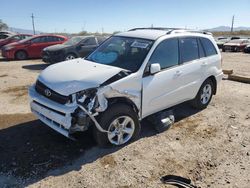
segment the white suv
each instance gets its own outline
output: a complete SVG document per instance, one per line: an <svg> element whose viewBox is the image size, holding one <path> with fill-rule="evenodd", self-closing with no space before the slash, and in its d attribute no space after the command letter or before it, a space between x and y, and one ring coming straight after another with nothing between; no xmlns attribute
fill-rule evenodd
<svg viewBox="0 0 250 188"><path fill-rule="evenodd" d="M193 106L202 109L208 105L212 97L216 92L217 85L221 80L223 75L221 67L221 57L220 52L211 34L208 33L177 29L149 28L141 28L131 30L127 32L117 34L109 38L93 52L85 58L80 58L49 66L39 76L36 83L29 88L30 104L32 112L37 115L40 120L50 127L67 137L72 137L72 134L79 131L84 131L92 127L95 138L98 144L103 146L112 145L122 145L129 142L137 137L140 131L140 121L145 118L161 112L185 101L192 101Z"/></svg>

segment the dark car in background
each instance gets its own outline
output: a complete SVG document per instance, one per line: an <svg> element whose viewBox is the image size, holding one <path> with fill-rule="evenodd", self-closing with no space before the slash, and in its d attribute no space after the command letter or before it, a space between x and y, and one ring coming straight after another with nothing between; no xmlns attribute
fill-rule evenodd
<svg viewBox="0 0 250 188"><path fill-rule="evenodd" d="M250 53L250 44L246 46L244 50L245 53Z"/></svg>
<svg viewBox="0 0 250 188"><path fill-rule="evenodd" d="M33 35L27 34L18 34L16 35L10 36L5 39L0 39L0 49L5 45L15 42L25 39L29 38Z"/></svg>
<svg viewBox="0 0 250 188"><path fill-rule="evenodd" d="M224 52L226 51L239 52L244 50L245 48L250 42L248 39L233 39L235 40L231 40L223 45L222 51Z"/></svg>
<svg viewBox="0 0 250 188"><path fill-rule="evenodd" d="M8 31L0 31L0 39L5 39L15 34L15 33Z"/></svg>
<svg viewBox="0 0 250 188"><path fill-rule="evenodd" d="M58 35L35 35L33 37L9 44L2 47L2 56L8 59L15 59L22 60L30 58L41 58L42 56L42 50L47 47L52 45L64 43L68 39L64 36Z"/></svg>
<svg viewBox="0 0 250 188"><path fill-rule="evenodd" d="M50 46L44 49L42 55L43 61L47 63L54 63L72 59L80 57L84 57L90 53L106 39L108 37L98 36L74 36L64 43L62 44Z"/></svg>

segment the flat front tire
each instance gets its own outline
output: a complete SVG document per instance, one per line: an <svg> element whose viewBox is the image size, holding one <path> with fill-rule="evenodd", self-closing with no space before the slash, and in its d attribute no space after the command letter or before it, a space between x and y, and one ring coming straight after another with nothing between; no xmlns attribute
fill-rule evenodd
<svg viewBox="0 0 250 188"><path fill-rule="evenodd" d="M136 113L129 105L123 104L118 103L111 106L106 111L102 113L98 119L99 124L101 125L104 130L108 130L108 133L104 133L99 131L95 126L93 130L94 136L94 137L98 145L102 147L115 146L119 146L127 144L134 140L139 136L140 130L140 124Z"/></svg>

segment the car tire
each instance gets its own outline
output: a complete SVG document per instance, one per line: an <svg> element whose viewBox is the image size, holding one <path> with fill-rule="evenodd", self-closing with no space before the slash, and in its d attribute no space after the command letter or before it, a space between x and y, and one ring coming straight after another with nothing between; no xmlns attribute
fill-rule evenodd
<svg viewBox="0 0 250 188"><path fill-rule="evenodd" d="M71 53L70 53L66 55L65 60L65 61L77 58L77 56L75 54Z"/></svg>
<svg viewBox="0 0 250 188"><path fill-rule="evenodd" d="M192 106L197 109L201 110L206 108L210 102L212 98L212 96L214 92L214 85L211 79L208 79L204 81L198 92L196 96L191 102Z"/></svg>
<svg viewBox="0 0 250 188"><path fill-rule="evenodd" d="M225 48L222 48L222 52L225 52Z"/></svg>
<svg viewBox="0 0 250 188"><path fill-rule="evenodd" d="M28 56L26 52L22 50L18 51L15 53L15 59L20 60L24 60L28 58Z"/></svg>
<svg viewBox="0 0 250 188"><path fill-rule="evenodd" d="M94 136L94 137L98 145L98 146L102 147L119 146L125 145L131 142L136 139L139 135L141 127L138 118L137 113L128 105L120 103L111 106L98 117L98 121L104 130L106 130L111 131L108 133L102 132L97 129L94 124L93 132Z"/></svg>

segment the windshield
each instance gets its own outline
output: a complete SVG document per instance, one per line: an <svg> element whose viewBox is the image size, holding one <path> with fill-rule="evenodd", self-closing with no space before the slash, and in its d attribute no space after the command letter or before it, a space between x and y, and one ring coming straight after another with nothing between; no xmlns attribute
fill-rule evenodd
<svg viewBox="0 0 250 188"><path fill-rule="evenodd" d="M22 40L18 41L18 43L23 43L32 39L36 37L37 36L31 36L27 38Z"/></svg>
<svg viewBox="0 0 250 188"><path fill-rule="evenodd" d="M132 72L136 72L140 67L142 63L150 49L153 43L154 42L150 40L133 38L123 37L113 36L107 40L98 48L85 59L96 63L109 65L112 66L119 67L128 70Z"/></svg>
<svg viewBox="0 0 250 188"><path fill-rule="evenodd" d="M75 45L79 43L79 42L85 38L87 37L80 36L76 36L69 39L69 40L62 44L69 45Z"/></svg>

